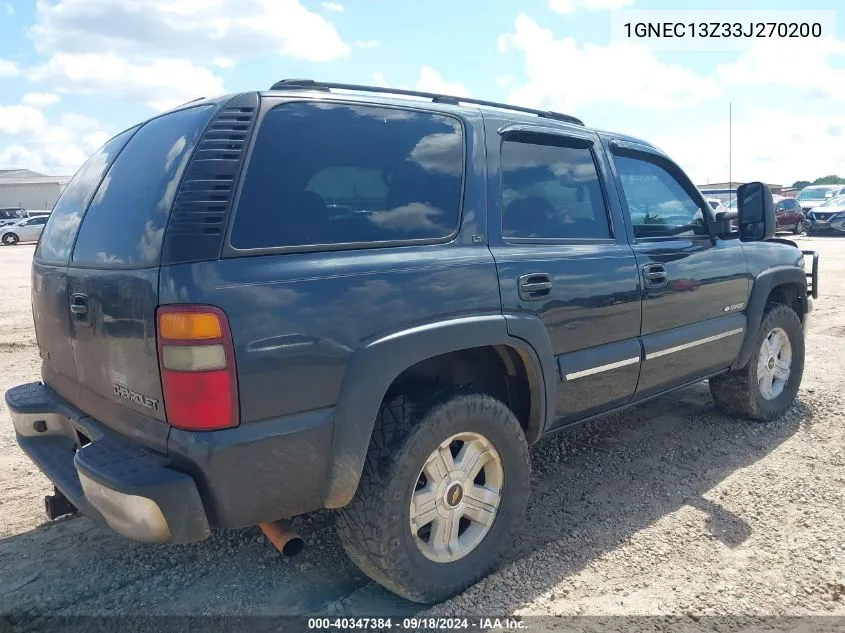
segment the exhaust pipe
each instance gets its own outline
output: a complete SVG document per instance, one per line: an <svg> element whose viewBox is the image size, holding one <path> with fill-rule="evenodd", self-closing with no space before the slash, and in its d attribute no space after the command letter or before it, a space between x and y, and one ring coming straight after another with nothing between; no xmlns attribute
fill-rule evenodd
<svg viewBox="0 0 845 633"><path fill-rule="evenodd" d="M287 521L275 521L271 522L260 522L259 526L266 538L286 557L292 557L297 555L304 549L305 543L303 539L293 531Z"/></svg>

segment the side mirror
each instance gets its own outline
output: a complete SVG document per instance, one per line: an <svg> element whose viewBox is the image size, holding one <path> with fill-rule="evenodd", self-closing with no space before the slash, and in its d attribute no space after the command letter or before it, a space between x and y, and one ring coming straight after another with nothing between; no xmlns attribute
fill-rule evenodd
<svg viewBox="0 0 845 633"><path fill-rule="evenodd" d="M727 237L732 233L733 229L731 221L731 218L736 216L729 211L721 211L716 213L715 214L715 221L710 223L711 224L710 231L711 235L722 237Z"/></svg>
<svg viewBox="0 0 845 633"><path fill-rule="evenodd" d="M741 241L763 241L774 237L776 230L776 220L772 195L768 187L763 182L753 182L740 186L737 191L738 222Z"/></svg>

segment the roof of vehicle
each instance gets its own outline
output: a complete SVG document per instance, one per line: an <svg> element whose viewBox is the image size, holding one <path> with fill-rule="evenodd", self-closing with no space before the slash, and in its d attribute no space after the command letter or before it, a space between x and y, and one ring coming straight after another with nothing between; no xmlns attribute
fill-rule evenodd
<svg viewBox="0 0 845 633"><path fill-rule="evenodd" d="M269 91L261 91L261 96L277 96L282 93L287 95L304 93L311 97L317 92L321 98L342 100L355 99L363 102L390 105L417 105L422 101L427 102L428 108L453 114L472 109L489 110L518 122L560 129L576 127L593 131L601 135L621 141L643 145L662 153L660 149L648 142L632 136L587 127L583 121L571 115L558 112L452 95L377 86L320 82L309 79L284 79L273 84Z"/></svg>
<svg viewBox="0 0 845 633"><path fill-rule="evenodd" d="M802 191L810 190L825 189L841 188L845 188L845 184L822 184L820 185L809 185L803 188Z"/></svg>

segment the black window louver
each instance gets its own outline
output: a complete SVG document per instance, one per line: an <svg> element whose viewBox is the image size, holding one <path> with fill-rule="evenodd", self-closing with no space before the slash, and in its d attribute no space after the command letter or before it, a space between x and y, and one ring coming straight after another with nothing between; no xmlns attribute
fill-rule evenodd
<svg viewBox="0 0 845 633"><path fill-rule="evenodd" d="M231 210L236 186L259 107L259 99L257 93L246 93L233 98L214 117L204 132L184 176L171 212L162 252L162 265L184 263L214 259L219 256L229 215Z"/></svg>

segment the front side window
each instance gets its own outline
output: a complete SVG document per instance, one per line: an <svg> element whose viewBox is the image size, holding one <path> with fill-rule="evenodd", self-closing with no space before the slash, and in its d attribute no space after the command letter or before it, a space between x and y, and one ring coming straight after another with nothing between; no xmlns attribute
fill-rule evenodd
<svg viewBox="0 0 845 633"><path fill-rule="evenodd" d="M373 106L326 103L290 103L275 107L265 116L254 144L238 204L230 239L233 248L246 249L446 239L457 231L461 206L464 144L462 126L456 118L431 113Z"/></svg>
<svg viewBox="0 0 845 633"><path fill-rule="evenodd" d="M591 149L577 141L571 141L573 146L557 144L568 140L552 138L545 144L545 138L529 134L509 137L502 144L501 162L502 180L503 236L507 238L586 239L611 238L608 218L598 174Z"/></svg>
<svg viewBox="0 0 845 633"><path fill-rule="evenodd" d="M616 155L614 160L622 185L636 238L676 236L708 235L706 220L710 217L678 180L662 166L650 160L628 156Z"/></svg>

